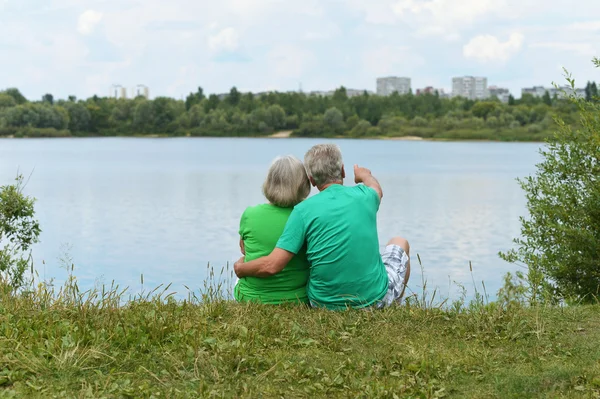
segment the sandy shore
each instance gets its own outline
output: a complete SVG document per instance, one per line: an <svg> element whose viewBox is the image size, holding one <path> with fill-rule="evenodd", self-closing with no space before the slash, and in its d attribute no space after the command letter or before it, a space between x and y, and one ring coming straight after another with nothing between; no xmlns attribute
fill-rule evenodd
<svg viewBox="0 0 600 399"><path fill-rule="evenodd" d="M421 137L415 136L403 136L401 137L379 137L377 138L387 140L404 141L420 141L425 140Z"/></svg>
<svg viewBox="0 0 600 399"><path fill-rule="evenodd" d="M268 137L272 138L289 138L293 132L294 131L288 130L290 131L281 131L273 134Z"/></svg>
<svg viewBox="0 0 600 399"><path fill-rule="evenodd" d="M404 141L418 141L425 140L421 137L415 136L411 136L391 137L380 136L378 137L363 137L366 139L381 139L385 140ZM281 131L268 136L270 138L290 138L293 132L293 131L289 130L287 131ZM346 138L344 137L338 137L341 138Z"/></svg>

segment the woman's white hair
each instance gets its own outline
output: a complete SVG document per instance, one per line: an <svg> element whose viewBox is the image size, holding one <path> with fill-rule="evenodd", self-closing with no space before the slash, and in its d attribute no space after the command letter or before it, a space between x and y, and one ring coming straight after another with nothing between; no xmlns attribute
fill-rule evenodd
<svg viewBox="0 0 600 399"><path fill-rule="evenodd" d="M266 180L263 185L263 193L270 203L276 206L283 207L293 207L305 199L309 195L311 186L302 162L293 156L289 156L277 157L272 163L269 169Z"/></svg>
<svg viewBox="0 0 600 399"><path fill-rule="evenodd" d="M305 155L305 167L310 178L312 178L316 186L321 186L330 183L338 182L342 181L342 174L343 162L340 147L334 144L320 144L312 147Z"/></svg>

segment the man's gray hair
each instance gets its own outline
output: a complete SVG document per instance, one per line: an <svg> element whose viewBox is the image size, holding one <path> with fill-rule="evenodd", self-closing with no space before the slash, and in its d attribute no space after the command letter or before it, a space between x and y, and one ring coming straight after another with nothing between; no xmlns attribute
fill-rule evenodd
<svg viewBox="0 0 600 399"><path fill-rule="evenodd" d="M305 155L305 167L309 176L318 187L326 184L343 181L342 174L343 162L340 148L335 144L320 144L312 147Z"/></svg>
<svg viewBox="0 0 600 399"><path fill-rule="evenodd" d="M269 169L266 180L263 185L263 193L270 203L276 206L287 208L295 206L306 198L310 192L311 186L302 162L293 156L289 156L277 157L272 163Z"/></svg>

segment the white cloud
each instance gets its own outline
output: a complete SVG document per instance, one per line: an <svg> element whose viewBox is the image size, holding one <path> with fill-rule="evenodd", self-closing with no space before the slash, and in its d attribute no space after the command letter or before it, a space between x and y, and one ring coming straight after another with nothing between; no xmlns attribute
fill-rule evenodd
<svg viewBox="0 0 600 399"><path fill-rule="evenodd" d="M600 31L600 21L587 21L583 22L580 22L574 23L568 26L568 29L576 31L594 32L599 31Z"/></svg>
<svg viewBox="0 0 600 399"><path fill-rule="evenodd" d="M504 8L506 0L397 0L391 6L392 15L394 15L404 22L410 24L415 27L417 35L426 36L432 35L439 36L451 36L450 40L458 38L458 32L470 26L475 22Z"/></svg>
<svg viewBox="0 0 600 399"><path fill-rule="evenodd" d="M597 48L590 43L584 42L566 42L556 41L554 42L539 42L533 43L528 47L535 48L543 48L555 50L563 52L572 52L583 56L590 57L597 56L598 52Z"/></svg>
<svg viewBox="0 0 600 399"><path fill-rule="evenodd" d="M369 72L372 77L376 77L384 75L410 76L412 72L418 69L424 62L423 58L407 47L395 46L380 46L366 51L362 57L363 67Z"/></svg>
<svg viewBox="0 0 600 399"><path fill-rule="evenodd" d="M324 26L319 26L312 30L305 33L303 39L311 41L328 40L337 37L341 34L341 29L335 24L331 23Z"/></svg>
<svg viewBox="0 0 600 399"><path fill-rule="evenodd" d="M299 47L288 45L282 45L271 50L268 55L269 65L272 70L278 77L285 78L301 78L308 68L312 67L316 60L316 58L312 52Z"/></svg>
<svg viewBox="0 0 600 399"><path fill-rule="evenodd" d="M97 25L102 19L103 13L93 10L87 10L79 16L78 23L78 32L84 35L88 35L92 33Z"/></svg>
<svg viewBox="0 0 600 399"><path fill-rule="evenodd" d="M223 51L227 51L231 52L237 50L239 46L239 36L237 30L231 27L221 29L218 33L209 36L208 41L208 45L211 50L217 52Z"/></svg>
<svg viewBox="0 0 600 399"><path fill-rule="evenodd" d="M521 33L512 33L507 41L501 42L497 37L490 35L478 35L463 47L463 55L468 59L474 59L481 62L493 62L495 61L506 62L522 48L524 37Z"/></svg>
<svg viewBox="0 0 600 399"><path fill-rule="evenodd" d="M208 92L225 92L233 85L260 91L270 87L280 90L297 88L300 80L305 89L324 90L343 84L347 87L373 89L377 75L390 74L411 76L414 88L432 84L448 87L452 74L481 74L489 77L490 84L504 82L516 95L522 87L560 80L554 65L563 64L579 79L598 79L598 72L590 63L591 55L600 55L600 0L580 0L580 7L564 7L564 0L226 0L214 3L207 0L40 0L35 1L0 0L10 14L0 11L0 47L7 58L16 61L5 66L8 83L19 86L34 99L47 91L62 97L72 93L80 97L106 93L107 87L116 82L128 86L143 83L151 87L153 94L181 96L201 85ZM24 70L21 65L45 65L38 70ZM511 59L511 68L500 68L506 59ZM509 36L513 32L521 32L524 36Z"/></svg>

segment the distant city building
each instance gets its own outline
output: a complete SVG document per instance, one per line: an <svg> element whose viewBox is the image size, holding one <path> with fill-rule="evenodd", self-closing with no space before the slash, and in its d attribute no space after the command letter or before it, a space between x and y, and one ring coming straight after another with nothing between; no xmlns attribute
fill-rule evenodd
<svg viewBox="0 0 600 399"><path fill-rule="evenodd" d="M458 96L473 100L489 98L489 94L487 86L487 77L480 77L466 76L464 77L454 77L452 80L452 97L457 97Z"/></svg>
<svg viewBox="0 0 600 399"><path fill-rule="evenodd" d="M547 90L549 92L554 89L552 88L553 89L542 87L544 86L535 86L531 88L522 88L521 92L522 96L526 94L533 95L531 96L538 97L543 97Z"/></svg>
<svg viewBox="0 0 600 399"><path fill-rule="evenodd" d="M367 92L367 94L371 95L375 94L374 92L362 89L346 89L347 95L349 97L355 97L364 95L365 92Z"/></svg>
<svg viewBox="0 0 600 399"><path fill-rule="evenodd" d="M367 92L367 94L371 95L376 94L372 92L372 91L356 89L346 89L346 93L349 98L354 97L360 96ZM335 92L335 90L331 90L329 91L312 91L308 94L311 96L321 96L326 97L333 96Z"/></svg>
<svg viewBox="0 0 600 399"><path fill-rule="evenodd" d="M429 86L422 89L417 89L416 91L416 95L431 94L435 94L437 93L441 98L446 97L446 95L443 88L435 88L431 86Z"/></svg>
<svg viewBox="0 0 600 399"><path fill-rule="evenodd" d="M399 94L408 94L411 90L411 79L406 77L384 77L377 79L377 89L376 94L382 96L388 96L396 92Z"/></svg>
<svg viewBox="0 0 600 399"><path fill-rule="evenodd" d="M145 99L149 99L149 89L147 86L143 85L138 85L134 88L133 93L133 98L135 98L141 96L145 98Z"/></svg>
<svg viewBox="0 0 600 399"><path fill-rule="evenodd" d="M500 101L504 103L508 103L509 101L510 94L509 89L495 86L490 86L488 89L489 95L491 98L495 97L499 99Z"/></svg>
<svg viewBox="0 0 600 399"><path fill-rule="evenodd" d="M574 89L570 86L562 86L558 88L554 87L546 88L542 86L535 86L530 88L523 88L521 91L522 96L528 94L538 98L543 97L547 91L550 97L554 98L555 96L560 99L564 98L567 96L574 95L580 98L584 98L586 94L584 88L576 88Z"/></svg>
<svg viewBox="0 0 600 399"><path fill-rule="evenodd" d="M113 85L112 87L111 85L109 97L117 99L126 99L127 97L127 92L126 88L125 88L120 85Z"/></svg>

